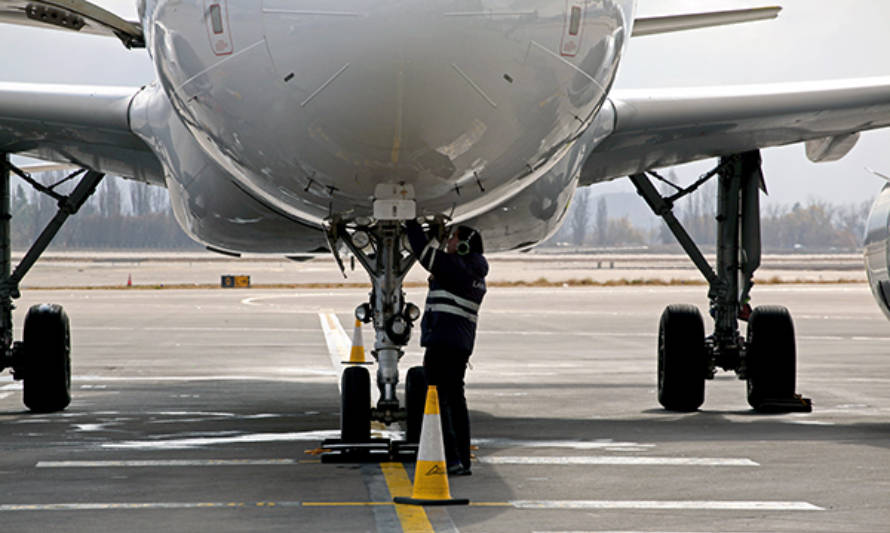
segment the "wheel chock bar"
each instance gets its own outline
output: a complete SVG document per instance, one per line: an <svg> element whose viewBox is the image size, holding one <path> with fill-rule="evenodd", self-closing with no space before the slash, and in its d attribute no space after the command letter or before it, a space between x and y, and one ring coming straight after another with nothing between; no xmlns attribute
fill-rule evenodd
<svg viewBox="0 0 890 533"><path fill-rule="evenodd" d="M412 461L416 458L418 445L401 440L394 441L389 439L372 439L367 442L344 442L339 439L328 439L322 442L321 448L327 451L320 454L322 463L375 463L395 461Z"/></svg>
<svg viewBox="0 0 890 533"><path fill-rule="evenodd" d="M812 402L810 398L805 398L800 395L796 395L790 398L778 399L767 399L759 403L756 411L763 413L788 413L797 412L808 413L812 412Z"/></svg>

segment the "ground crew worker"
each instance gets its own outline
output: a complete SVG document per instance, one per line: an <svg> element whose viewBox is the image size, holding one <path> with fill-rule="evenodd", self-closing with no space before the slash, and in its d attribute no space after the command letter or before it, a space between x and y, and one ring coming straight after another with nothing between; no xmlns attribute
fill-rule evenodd
<svg viewBox="0 0 890 533"><path fill-rule="evenodd" d="M444 244L444 249L439 249L435 240L427 236L418 222L412 220L407 223L407 232L412 250L420 263L431 274L428 280L429 286L421 328L421 346L426 347L423 364L428 385L437 385L446 458L449 475L471 475L470 452L470 425L464 389L464 378L469 358L472 353L475 340L478 311L486 290L485 277L490 269L483 255L482 239L478 231L466 226L459 226L451 232Z"/></svg>

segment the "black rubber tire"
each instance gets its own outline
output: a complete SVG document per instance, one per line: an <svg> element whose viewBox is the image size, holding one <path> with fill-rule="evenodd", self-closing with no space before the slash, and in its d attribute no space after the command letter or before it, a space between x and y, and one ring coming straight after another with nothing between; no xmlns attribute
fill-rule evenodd
<svg viewBox="0 0 890 533"><path fill-rule="evenodd" d="M341 414L340 418L341 438L344 442L352 443L361 442L366 442L370 441L371 401L370 376L367 368L360 366L350 366L344 370L341 379Z"/></svg>
<svg viewBox="0 0 890 533"><path fill-rule="evenodd" d="M423 366L410 367L406 375L405 387L406 423L406 441L410 443L419 443L427 393L427 382Z"/></svg>
<svg viewBox="0 0 890 533"><path fill-rule="evenodd" d="M701 314L695 306L680 304L675 304L667 307L661 316L659 327L658 348L658 401L666 410L685 412L695 411L703 404L704 400L707 365L704 338L704 326Z"/></svg>
<svg viewBox="0 0 890 533"><path fill-rule="evenodd" d="M42 413L54 412L64 410L71 402L70 388L71 376L70 353L70 327L67 315L61 306L54 304L40 304L31 307L26 316L23 329L23 337L25 352L23 394L23 400L26 407L33 412Z"/></svg>
<svg viewBox="0 0 890 533"><path fill-rule="evenodd" d="M794 327L791 315L784 306L759 306L754 309L748 322L747 337L747 350L745 358L745 370L747 381L747 399L750 406L756 410L760 410L764 401L773 399L786 400L793 398L796 388L796 348Z"/></svg>

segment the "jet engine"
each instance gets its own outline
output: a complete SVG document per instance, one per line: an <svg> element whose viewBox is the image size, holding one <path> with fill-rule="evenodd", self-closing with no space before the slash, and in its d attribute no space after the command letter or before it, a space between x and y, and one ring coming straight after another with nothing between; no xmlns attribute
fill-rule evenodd
<svg viewBox="0 0 890 533"><path fill-rule="evenodd" d="M890 265L890 184L886 184L883 188L872 207L867 223L864 251L866 267L869 283L874 296L885 315L890 319Z"/></svg>

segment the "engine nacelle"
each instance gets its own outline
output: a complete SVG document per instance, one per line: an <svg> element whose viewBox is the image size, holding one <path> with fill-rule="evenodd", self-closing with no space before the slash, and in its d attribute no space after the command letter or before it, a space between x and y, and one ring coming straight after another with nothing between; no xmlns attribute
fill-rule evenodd
<svg viewBox="0 0 890 533"><path fill-rule="evenodd" d="M885 315L890 319L890 267L890 224L890 184L884 186L872 207L867 223L864 253L867 273L870 286L874 296Z"/></svg>

